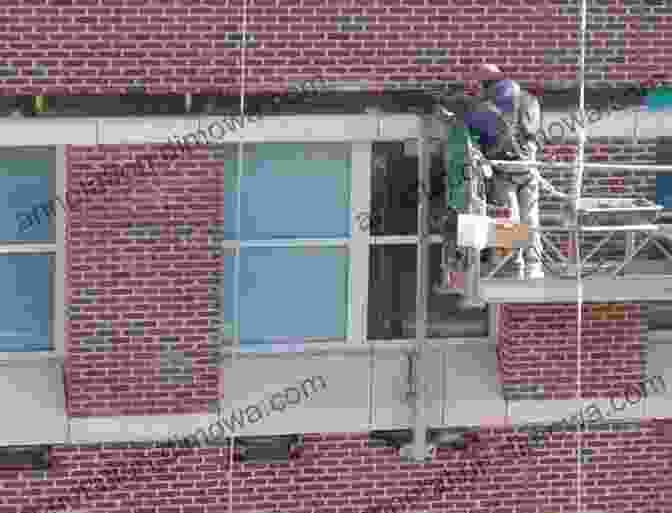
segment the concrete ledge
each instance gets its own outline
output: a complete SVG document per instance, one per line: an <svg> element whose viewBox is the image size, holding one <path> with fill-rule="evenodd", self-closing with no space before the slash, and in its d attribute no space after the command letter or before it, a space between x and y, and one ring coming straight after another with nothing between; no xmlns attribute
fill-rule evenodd
<svg viewBox="0 0 672 513"><path fill-rule="evenodd" d="M123 118L99 117L70 118L66 117L16 118L0 118L0 130L5 136L0 142L1 146L29 146L119 144L166 144L171 136L181 137L201 130L205 132L212 122L233 117L223 114L219 116L174 116L148 116ZM378 112L370 114L306 114L257 116L255 121L244 129L225 132L222 136L220 130L214 130L219 139L209 141L217 144L238 142L241 135L249 142L371 141L376 140L394 141L415 139L419 136L421 116L414 114L399 114ZM667 112L649 112L630 109L618 112L604 112L600 120L588 124L587 133L588 137L629 137L656 138L672 126L672 115ZM543 128L557 121L563 128L563 138L571 138L570 128L560 120L566 119L571 127L571 112L549 112L544 114ZM446 128L437 120L431 117L428 128L429 137L441 137ZM553 133L559 135L559 128ZM549 134L554 142L553 134Z"/></svg>
<svg viewBox="0 0 672 513"><path fill-rule="evenodd" d="M607 422L620 421L636 421L642 419L644 415L644 405L645 399L634 405L627 404L620 413L612 408L608 399L577 399L575 400L535 400L514 402L510 403L510 408L509 412L511 424L516 425L523 425L533 423L541 423L560 422L563 418L568 420L575 415L583 414L586 423L591 423L590 413L585 410L588 406L594 405L598 408ZM620 396L616 400L619 408L624 401Z"/></svg>
<svg viewBox="0 0 672 513"><path fill-rule="evenodd" d="M70 419L70 443L85 443L147 441L170 439L174 436L185 436L193 433L197 428L201 427L207 431L208 426L217 420L217 414L197 414L195 415L160 415L76 418Z"/></svg>
<svg viewBox="0 0 672 513"><path fill-rule="evenodd" d="M160 144L169 142L169 137L182 137L189 134L197 135L199 131L206 134L209 126L216 121L232 118L223 114L219 117L207 116L201 118L150 116L126 118L46 118L18 119L10 118L0 119L0 131L5 135L0 142L0 146L33 146L119 144ZM419 116L412 114L380 114L366 115L301 115L256 117L245 129L229 130L214 130L207 140L207 144L237 143L242 135L247 143L261 142L346 142L384 140L400 140L417 138L419 134Z"/></svg>
<svg viewBox="0 0 672 513"><path fill-rule="evenodd" d="M53 119L23 119L5 118L0 120L0 131L3 135L0 146L47 146L73 144L82 145L92 145L99 144L98 129L99 120L94 118L82 119L63 118Z"/></svg>
<svg viewBox="0 0 672 513"><path fill-rule="evenodd" d="M61 443L67 441L67 416L62 365L58 359L28 359L23 361L14 361L8 362L0 368L0 395L2 399L4 411L0 425L0 445L23 445Z"/></svg>

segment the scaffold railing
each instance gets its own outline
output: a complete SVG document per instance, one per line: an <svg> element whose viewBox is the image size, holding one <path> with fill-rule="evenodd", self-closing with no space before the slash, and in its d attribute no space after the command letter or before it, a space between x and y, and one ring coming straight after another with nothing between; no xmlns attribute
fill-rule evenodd
<svg viewBox="0 0 672 513"><path fill-rule="evenodd" d="M563 162L527 161L505 161L491 160L490 164L504 168L513 168L524 169L532 167L540 167L564 169L573 169L577 167L579 163ZM660 171L672 171L672 166L668 165L637 164L604 163L584 162L584 168L595 169L635 170L644 169Z"/></svg>

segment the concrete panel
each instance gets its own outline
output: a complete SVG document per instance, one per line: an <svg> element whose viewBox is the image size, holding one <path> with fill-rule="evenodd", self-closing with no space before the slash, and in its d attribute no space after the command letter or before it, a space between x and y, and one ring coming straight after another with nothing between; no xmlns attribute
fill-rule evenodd
<svg viewBox="0 0 672 513"><path fill-rule="evenodd" d="M491 424L493 419L506 416L506 402L501 396L499 383L497 378L495 345L479 342L444 346L444 356L446 360L445 383L446 410L444 424L452 426Z"/></svg>
<svg viewBox="0 0 672 513"><path fill-rule="evenodd" d="M403 114L393 114L382 117L380 121L379 140L392 140L396 141L410 139L416 139L419 135L419 122L421 118L415 115ZM438 137L445 131L440 123L434 121L430 130L430 134L434 137Z"/></svg>
<svg viewBox="0 0 672 513"><path fill-rule="evenodd" d="M369 402L370 356L368 352L345 353L327 350L323 353L313 354L292 353L276 357L248 355L239 356L234 360L227 358L222 362L223 382L223 396L221 402L222 419L230 420L233 413L239 418L244 414L244 426L238 425L237 434L244 436L287 433L365 431L369 429L370 406ZM304 384L305 379L322 375L327 387L322 387L319 380ZM283 394L274 399L277 410L269 403L275 394ZM291 387L301 392L288 391Z"/></svg>
<svg viewBox="0 0 672 513"><path fill-rule="evenodd" d="M524 401L510 401L508 407L508 415L510 424L515 425L524 425L529 423L558 421L573 414L583 407L584 401L576 400L526 400Z"/></svg>
<svg viewBox="0 0 672 513"><path fill-rule="evenodd" d="M39 146L62 145L97 145L97 120L92 118L86 119L59 118L55 119L25 119L5 118L0 121L0 132L3 136L0 140L0 146Z"/></svg>
<svg viewBox="0 0 672 513"><path fill-rule="evenodd" d="M412 427L414 423L412 404L406 398L408 375L408 369L407 358L399 346L384 348L377 347L374 354L373 407L375 429L400 429ZM444 356L438 344L428 343L424 361L426 366L423 375L426 384L425 393L425 408L428 425L435 426L441 424L441 413L443 397L441 391L443 360Z"/></svg>
<svg viewBox="0 0 672 513"><path fill-rule="evenodd" d="M99 136L99 144L128 144L169 143L169 136L176 136L180 138L188 134L198 132L198 119L189 118L143 117L141 118L110 118L101 120L101 132Z"/></svg>
<svg viewBox="0 0 672 513"><path fill-rule="evenodd" d="M637 136L642 139L653 138L660 136L669 135L672 131L672 112L668 111L656 112L649 112L643 109L639 113Z"/></svg>
<svg viewBox="0 0 672 513"><path fill-rule="evenodd" d="M133 441L150 441L170 439L174 436L185 436L193 433L197 428L202 427L207 430L208 425L217 420L216 415L198 414L196 415L158 415L136 416L75 418L70 420L70 443L128 442Z"/></svg>
<svg viewBox="0 0 672 513"><path fill-rule="evenodd" d="M565 400L521 401L511 402L509 406L509 419L512 424L517 425L540 422L547 423L560 421L565 418L569 422L574 415L582 415L586 423L596 422L597 418L593 409L588 407L593 405L597 407L606 421L638 420L643 417L644 407L644 401L631 405L627 405L620 411L616 411L611 405L609 399L598 399L574 400ZM620 398L616 398L617 407L621 408L624 401Z"/></svg>
<svg viewBox="0 0 672 513"><path fill-rule="evenodd" d="M222 143L238 142L241 133L247 142L287 142L370 141L376 139L378 132L378 124L377 117L372 115L323 115L319 116L301 115L294 116L265 116L257 119L243 129L239 129L234 132L228 132L217 142ZM201 119L201 126L205 127L219 118L213 118Z"/></svg>
<svg viewBox="0 0 672 513"><path fill-rule="evenodd" d="M2 422L0 422L0 445L19 445L61 443L67 442L67 424L62 366L58 360L44 359L37 361L16 361L4 362L0 367L0 397L3 408Z"/></svg>
<svg viewBox="0 0 672 513"><path fill-rule="evenodd" d="M597 137L636 137L636 111L632 109L617 111L609 111L605 109L601 113L600 119L596 115L592 114L590 119L596 119L594 123L587 122L586 136L590 138Z"/></svg>
<svg viewBox="0 0 672 513"><path fill-rule="evenodd" d="M650 343L648 347L647 377L662 376L667 390L662 395L651 395L646 399L645 406L645 413L647 417L672 417L672 339L669 339L663 343Z"/></svg>

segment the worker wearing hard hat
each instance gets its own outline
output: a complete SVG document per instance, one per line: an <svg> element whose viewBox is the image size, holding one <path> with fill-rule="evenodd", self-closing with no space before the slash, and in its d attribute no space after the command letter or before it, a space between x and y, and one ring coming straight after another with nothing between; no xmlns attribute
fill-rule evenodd
<svg viewBox="0 0 672 513"><path fill-rule="evenodd" d="M473 123L483 136L479 139L487 157L492 160L536 160L538 148L537 133L540 127L540 108L538 100L532 95L521 89L520 85L514 81L506 79L497 66L486 64L479 67L478 74L482 88L483 110L487 112L493 109L497 112L496 121L490 122L478 119ZM500 169L494 166L493 189L493 200L511 209L513 221L528 225L531 233L532 244L523 250L517 250L514 261L514 266L519 277L534 278L544 277L540 256L542 251L539 231L539 195L540 189L559 199L568 200L568 196L556 190L547 180L543 179L536 168L516 169ZM486 131L481 127L484 123L489 124Z"/></svg>

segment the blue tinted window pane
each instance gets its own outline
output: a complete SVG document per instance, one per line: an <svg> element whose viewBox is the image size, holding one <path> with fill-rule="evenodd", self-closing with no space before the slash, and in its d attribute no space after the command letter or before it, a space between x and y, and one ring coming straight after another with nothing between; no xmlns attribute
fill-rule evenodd
<svg viewBox="0 0 672 513"><path fill-rule="evenodd" d="M350 236L350 206L351 170L349 150L348 146L340 144L258 144L247 150L240 186L241 240L257 240L311 238L346 238ZM235 233L235 216L237 185L235 178L236 162L226 162L225 166L227 189L225 201L225 230L226 234Z"/></svg>
<svg viewBox="0 0 672 513"><path fill-rule="evenodd" d="M0 159L0 240L9 241L26 241L49 240L49 222L56 204L49 199L53 197L50 182L50 177L52 162L48 159Z"/></svg>
<svg viewBox="0 0 672 513"><path fill-rule="evenodd" d="M0 282L3 286L0 290L0 351L37 351L50 349L49 337L51 284L49 255L7 255L0 258Z"/></svg>
<svg viewBox="0 0 672 513"><path fill-rule="evenodd" d="M295 347L305 338L327 338L344 340L347 336L349 304L349 257L345 248L322 247L318 248L241 248L240 299L240 315L241 347L244 343L248 349L260 351L286 350L288 345Z"/></svg>
<svg viewBox="0 0 672 513"><path fill-rule="evenodd" d="M656 175L656 204L660 205L667 209L672 209L672 175Z"/></svg>

